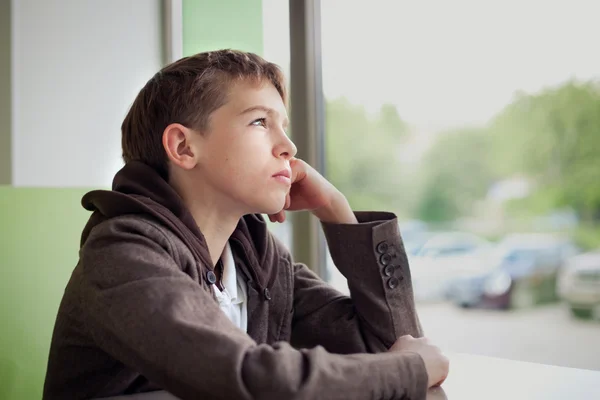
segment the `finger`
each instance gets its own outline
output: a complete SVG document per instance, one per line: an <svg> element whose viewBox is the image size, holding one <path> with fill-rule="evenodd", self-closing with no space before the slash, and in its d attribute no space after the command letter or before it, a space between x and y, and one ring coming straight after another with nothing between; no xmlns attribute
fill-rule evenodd
<svg viewBox="0 0 600 400"><path fill-rule="evenodd" d="M280 223L285 219L284 216L284 212L282 211L279 212L273 215L274 221L272 222L276 222Z"/></svg>
<svg viewBox="0 0 600 400"><path fill-rule="evenodd" d="M280 212L273 214L269 215L271 222L277 223L275 222L280 222L281 214L281 210Z"/></svg>
<svg viewBox="0 0 600 400"><path fill-rule="evenodd" d="M434 385L436 387L441 386L446 380L448 375L446 374L439 382Z"/></svg>
<svg viewBox="0 0 600 400"><path fill-rule="evenodd" d="M302 180L306 176L306 172L303 163L302 163L298 161L300 160L296 159L292 161L291 160L290 164L292 175L291 179L293 184L297 182Z"/></svg>

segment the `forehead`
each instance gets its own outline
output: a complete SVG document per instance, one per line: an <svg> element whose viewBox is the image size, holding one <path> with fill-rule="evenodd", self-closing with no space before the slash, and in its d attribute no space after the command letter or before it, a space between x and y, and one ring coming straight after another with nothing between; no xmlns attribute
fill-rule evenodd
<svg viewBox="0 0 600 400"><path fill-rule="evenodd" d="M251 107L264 107L272 109L283 117L287 117L287 111L285 105L281 96L273 84L268 81L263 81L258 83L246 81L239 81L232 84L229 90L227 106L233 111L241 112Z"/></svg>

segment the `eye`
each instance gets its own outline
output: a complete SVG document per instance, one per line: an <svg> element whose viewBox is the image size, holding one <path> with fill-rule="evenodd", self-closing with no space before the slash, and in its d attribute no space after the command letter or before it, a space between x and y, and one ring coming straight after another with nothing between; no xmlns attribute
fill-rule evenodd
<svg viewBox="0 0 600 400"><path fill-rule="evenodd" d="M261 118L254 120L251 124L251 125L256 126L261 126L266 128L267 127L267 123L266 118Z"/></svg>

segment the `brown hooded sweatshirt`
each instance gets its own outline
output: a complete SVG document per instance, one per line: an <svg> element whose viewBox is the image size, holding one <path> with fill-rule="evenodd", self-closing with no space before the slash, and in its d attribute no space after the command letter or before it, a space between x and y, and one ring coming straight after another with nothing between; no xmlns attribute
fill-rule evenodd
<svg viewBox="0 0 600 400"><path fill-rule="evenodd" d="M247 281L247 333L234 326L218 306L207 275L213 268L206 242L195 221L173 188L147 165L131 161L115 177L112 191L92 191L82 198L83 207L93 212L82 234L80 257L60 304L51 345L44 391L44 400L84 399L161 390L165 390L182 399L425 399L428 376L422 359L418 354L385 352L400 335L423 336L415 309L409 267L394 214L379 212L356 213L359 225L322 224L333 261L348 281L351 297L344 296L317 277L303 264L295 263L287 249L270 233L261 215L248 215L241 219L229 242L236 260L236 271Z"/></svg>

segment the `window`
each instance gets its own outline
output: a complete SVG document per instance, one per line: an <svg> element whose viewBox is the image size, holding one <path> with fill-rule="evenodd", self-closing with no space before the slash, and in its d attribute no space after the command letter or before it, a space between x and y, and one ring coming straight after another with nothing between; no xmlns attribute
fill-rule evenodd
<svg viewBox="0 0 600 400"><path fill-rule="evenodd" d="M444 2L329 0L321 2L323 82L326 116L327 176L347 197L355 210L389 210L397 213L410 261L418 309L427 335L448 350L583 368L600 369L600 353L588 351L599 347L600 323L585 321L580 316L600 316L600 286L590 298L578 294L579 286L569 286L573 296L557 293L558 281L576 254L600 248L600 53L596 51L600 28L597 22L598 4L585 0L545 2L540 0L481 2L462 0ZM330 262L331 283L346 292L345 281ZM482 239L469 246L458 237L469 234ZM542 248L554 257L532 257L533 248ZM507 247L506 259L497 259L499 243ZM444 233L446 246L433 246L435 237Z"/></svg>

